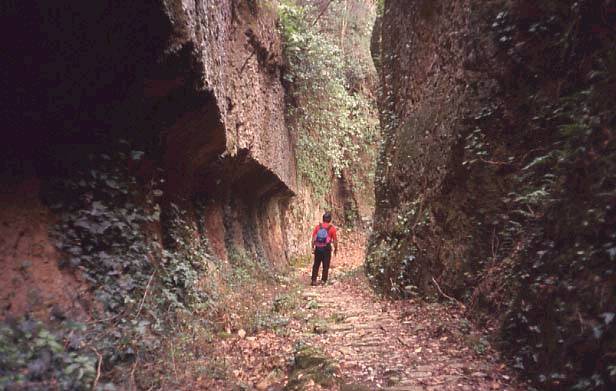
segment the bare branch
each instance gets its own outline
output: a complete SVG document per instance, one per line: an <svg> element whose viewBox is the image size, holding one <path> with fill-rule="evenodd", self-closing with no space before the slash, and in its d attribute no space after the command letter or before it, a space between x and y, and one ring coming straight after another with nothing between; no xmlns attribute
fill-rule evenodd
<svg viewBox="0 0 616 391"><path fill-rule="evenodd" d="M319 20L322 17L329 7L333 2L333 0L330 0L328 3L319 14L315 19L312 24L314 27Z"/></svg>
<svg viewBox="0 0 616 391"><path fill-rule="evenodd" d="M441 289L441 288L435 279L432 276L432 281L436 287L439 293L446 298L457 303L462 309L466 309L465 305L458 300L444 293Z"/></svg>
<svg viewBox="0 0 616 391"><path fill-rule="evenodd" d="M92 386L92 390L95 390L98 384L101 374L101 369L103 357L102 356L95 348L91 348L91 350L98 356L97 373L95 379Z"/></svg>

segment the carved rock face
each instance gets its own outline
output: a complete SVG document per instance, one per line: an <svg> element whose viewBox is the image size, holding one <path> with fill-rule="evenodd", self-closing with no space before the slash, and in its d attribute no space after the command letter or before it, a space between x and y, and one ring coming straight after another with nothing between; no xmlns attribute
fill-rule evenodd
<svg viewBox="0 0 616 391"><path fill-rule="evenodd" d="M565 5L555 1L538 2L416 1L386 0L380 35L373 46L380 46L381 110L386 141L376 181L377 196L374 233L369 246L367 269L377 288L400 295L437 294L434 277L445 291L469 302L472 314L482 321L497 323L507 351L543 387L564 387L584 378L596 378L610 384L602 357L614 338L601 330L594 334L589 329L580 338L580 319L599 319L613 313L614 298L607 299L603 292L614 290L612 257L603 249L613 246L610 224L614 221L613 196L601 197L609 173L604 167L614 164L613 140L604 129L613 129L614 108L606 93L614 84L612 58L615 52L613 33L607 33L607 26L614 23L614 1L591 0ZM548 379L550 372L559 376Z"/></svg>
<svg viewBox="0 0 616 391"><path fill-rule="evenodd" d="M27 34L16 37L8 44L13 54L7 65L2 95L14 90L17 96L2 98L5 124L15 138L1 146L4 163L0 174L10 196L17 197L27 181L43 182L28 195L36 200L49 181L73 178L77 171L89 169L88 154L115 156L118 141L137 151L136 158L118 161L118 165L129 165L127 173L136 178L144 198L156 186L163 221L157 230L166 235L165 221L173 204L184 210L197 243L200 236L211 237L214 244L210 251L225 260L229 249L240 248L257 257L284 263L286 243L280 228L287 201L296 188L295 160L290 138L284 120L284 91L280 81L281 41L277 32L275 8L250 2L204 0L195 2L160 2L154 5L123 5L121 12L111 4L88 5L75 2L53 5L12 4L8 7L6 28L20 23L31 28ZM3 252L3 266L19 274L21 257ZM32 206L18 202L7 214L29 216ZM46 251L48 266L57 271L58 252ZM33 280L32 284L55 297L54 285L39 283ZM39 227L42 233L56 223L51 216ZM99 200L96 190L87 194L86 204ZM85 195L66 190L65 198L74 200ZM28 312L27 306L15 303L16 313ZM3 293L3 304L14 301Z"/></svg>

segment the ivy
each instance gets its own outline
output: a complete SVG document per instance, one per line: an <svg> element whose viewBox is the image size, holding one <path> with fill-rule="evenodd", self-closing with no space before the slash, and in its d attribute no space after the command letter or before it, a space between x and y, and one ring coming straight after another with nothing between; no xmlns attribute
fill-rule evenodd
<svg viewBox="0 0 616 391"><path fill-rule="evenodd" d="M105 367L116 367L155 359L160 356L161 341L176 336L168 334L184 319L179 314L197 310L208 302L209 296L198 284L212 258L206 239L192 240L196 235L187 215L186 209L172 203L162 206L158 203L162 195L160 171L145 184L139 182L129 169L145 157L143 152L132 150L127 142L114 143L113 152L89 154L82 159L79 167L67 176L49 178L43 193L44 200L60 217L52 233L56 246L66 256L60 260L60 267L76 271L87 280L90 292L100 305L90 306L91 320L83 330L83 347L76 350L82 354L86 345L100 352ZM156 232L155 226L161 226L163 234L162 244ZM101 380L110 381L123 380L104 376ZM64 364L60 370L69 370Z"/></svg>
<svg viewBox="0 0 616 391"><path fill-rule="evenodd" d="M42 322L26 319L0 324L0 389L52 389L75 390L90 390L96 374L96 359L92 353L86 354L79 352L80 343L84 325L65 323L65 331L53 331L43 326ZM67 343L62 342L67 338Z"/></svg>
<svg viewBox="0 0 616 391"><path fill-rule="evenodd" d="M469 38L480 45L487 38L497 54L486 58L486 66L477 68L477 78L496 82L497 88L476 82L475 76L465 79L470 89L468 102L457 103L464 120L442 112L435 120L453 128L457 137L442 187L434 190L429 182L405 190L405 178L431 179L423 170L425 151L410 151L405 159L400 153L401 145L414 142L404 126L411 118L426 117L421 111L410 113L408 118L397 118L392 112L396 100L406 99L389 86L413 74L396 52L383 53L381 108L385 147L378 168L376 229L370 239L365 272L381 292L400 296L429 293L434 290L432 275L449 292L466 301L478 320L498 321L500 345L513 363L541 389L604 390L616 385L614 292L616 248L616 211L616 145L614 135L616 119L612 96L616 83L616 51L613 28L614 16L605 2L587 0L571 2L540 1L530 14L510 4L490 4L468 12L478 23L470 29ZM446 147L448 142L434 139L429 146ZM386 11L384 23L406 21L390 17ZM421 198L418 210L407 201ZM425 167L429 174L440 171L441 167ZM406 172L406 165L420 172ZM443 14L444 24L452 20Z"/></svg>
<svg viewBox="0 0 616 391"><path fill-rule="evenodd" d="M297 138L297 149L296 153L298 172L313 188L318 198L322 199L331 188L332 176L341 177L344 171L350 169L358 175L361 170L356 163L372 149L378 138L376 114L373 100L360 92L351 90L353 81L364 77L368 66L351 55L345 55L344 51L332 37L319 29L319 25L312 22L318 13L308 6L301 6L290 0L279 5L280 28L285 44L284 52L287 63L284 79L289 87L290 97L287 112L291 129ZM357 35L369 36L369 32L359 26ZM375 167L369 167L368 171L373 172Z"/></svg>
<svg viewBox="0 0 616 391"><path fill-rule="evenodd" d="M188 221L188 212L172 202L164 210L165 237L163 238L166 248L162 250L161 269L162 294L175 309L189 309L200 305L208 300L207 294L198 288L199 277L207 271L208 261L213 259L205 236L195 234L194 229ZM198 235L198 240L194 239Z"/></svg>
<svg viewBox="0 0 616 391"><path fill-rule="evenodd" d="M134 301L154 270L149 256L157 251L142 228L144 224L158 221L159 213L150 200L150 210L141 206L135 178L129 175L126 166L117 162L127 162L128 158L127 153L120 153L114 157L104 154L89 154L82 168L66 178L52 178L48 184L45 196L52 209L61 213L61 218L53 233L57 246L65 256L60 262L60 266L80 270L82 274L94 287L94 296L103 304L106 311L117 312L126 304Z"/></svg>

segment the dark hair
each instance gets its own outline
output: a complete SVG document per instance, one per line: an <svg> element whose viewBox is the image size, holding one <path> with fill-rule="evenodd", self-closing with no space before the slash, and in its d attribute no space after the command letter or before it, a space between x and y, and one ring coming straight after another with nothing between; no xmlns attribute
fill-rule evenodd
<svg viewBox="0 0 616 391"><path fill-rule="evenodd" d="M332 218L332 216L330 212L325 212L323 215L323 221L328 223L331 222Z"/></svg>

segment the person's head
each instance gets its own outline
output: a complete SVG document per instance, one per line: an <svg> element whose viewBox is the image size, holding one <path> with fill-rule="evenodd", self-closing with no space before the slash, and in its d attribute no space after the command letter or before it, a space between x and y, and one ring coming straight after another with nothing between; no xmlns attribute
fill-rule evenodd
<svg viewBox="0 0 616 391"><path fill-rule="evenodd" d="M323 215L323 222L330 223L332 219L332 216L330 212L325 212Z"/></svg>

